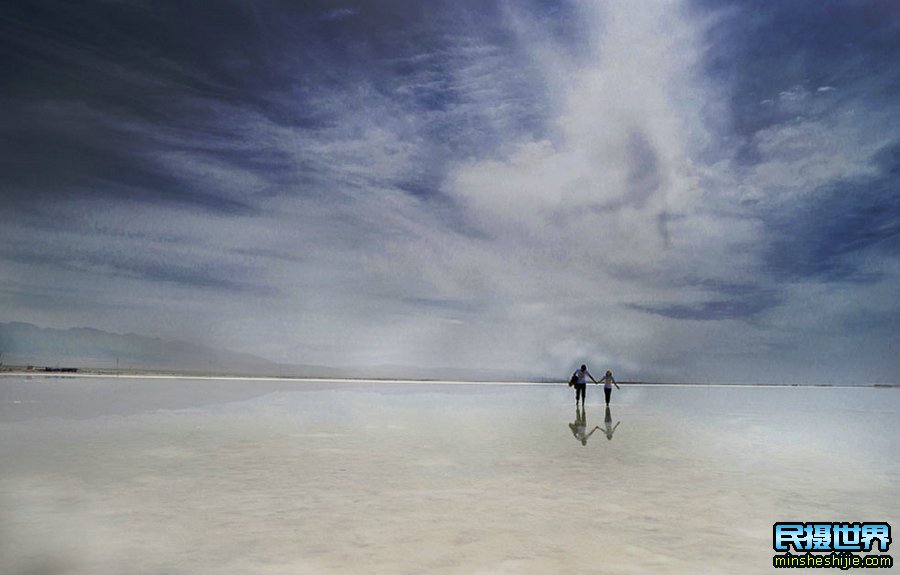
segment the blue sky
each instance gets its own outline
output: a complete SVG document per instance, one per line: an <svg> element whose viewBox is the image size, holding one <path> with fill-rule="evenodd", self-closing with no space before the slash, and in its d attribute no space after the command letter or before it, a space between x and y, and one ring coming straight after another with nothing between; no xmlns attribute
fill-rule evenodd
<svg viewBox="0 0 900 575"><path fill-rule="evenodd" d="M892 2L605 1L167 2L131 0L72 3L37 0L0 6L0 200L0 319L60 328L80 326L171 338L240 350L285 362L359 366L384 364L507 369L553 376L583 362L630 379L694 381L897 382L900 303L900 7Z"/></svg>

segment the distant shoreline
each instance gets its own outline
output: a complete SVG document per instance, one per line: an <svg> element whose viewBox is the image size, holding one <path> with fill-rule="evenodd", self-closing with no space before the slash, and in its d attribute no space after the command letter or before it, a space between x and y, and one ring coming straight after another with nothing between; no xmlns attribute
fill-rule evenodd
<svg viewBox="0 0 900 575"><path fill-rule="evenodd" d="M112 370L81 368L47 368L43 367L28 369L24 366L0 366L0 377L21 377L55 379L86 378L219 380L275 381L294 382L374 383L434 384L455 385L519 385L548 386L567 385L566 381L532 380L513 381L420 379L391 378L294 376L255 374L212 373L153 370ZM812 388L871 388L900 389L900 384L874 383L846 384L772 383L720 383L619 381L621 385L647 387L733 387Z"/></svg>

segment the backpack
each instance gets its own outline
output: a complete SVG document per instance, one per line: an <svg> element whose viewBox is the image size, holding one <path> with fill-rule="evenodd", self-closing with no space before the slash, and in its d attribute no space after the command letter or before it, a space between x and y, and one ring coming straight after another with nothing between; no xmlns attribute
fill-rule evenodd
<svg viewBox="0 0 900 575"><path fill-rule="evenodd" d="M578 377L577 372L573 372L573 374L569 381L569 386L571 387L578 383Z"/></svg>

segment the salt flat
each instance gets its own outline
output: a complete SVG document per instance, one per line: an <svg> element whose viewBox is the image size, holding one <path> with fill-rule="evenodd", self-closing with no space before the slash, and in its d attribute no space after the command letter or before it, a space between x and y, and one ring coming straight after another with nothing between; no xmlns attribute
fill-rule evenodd
<svg viewBox="0 0 900 575"><path fill-rule="evenodd" d="M339 573L771 573L773 523L777 521L886 521L895 527L900 516L900 393L897 389L835 388L626 387L614 392L608 422L600 387L589 387L586 410L577 415L572 390L561 385L469 385L353 382L80 378L27 378L12 376L0 380L0 573L288 574ZM584 443L574 434L582 421L595 432Z"/></svg>

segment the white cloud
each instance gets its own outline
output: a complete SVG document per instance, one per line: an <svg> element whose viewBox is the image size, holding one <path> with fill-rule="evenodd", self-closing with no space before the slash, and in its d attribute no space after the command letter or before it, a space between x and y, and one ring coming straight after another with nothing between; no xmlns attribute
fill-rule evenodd
<svg viewBox="0 0 900 575"><path fill-rule="evenodd" d="M699 29L691 27L671 5L610 2L585 10L598 41L586 67L568 76L566 89L557 89L559 114L553 139L524 139L505 157L460 164L448 184L448 191L462 201L504 261L494 263L498 301L508 301L511 313L518 299L532 297L545 303L529 322L547 340L567 342L556 354L572 354L601 354L604 347L616 347L634 358L639 349L622 350L619 343L624 332L639 334L630 339L636 347L649 330L635 328L636 313L621 309L623 302L653 301L663 293L668 300L698 296L692 289L669 286L655 290L645 279L650 277L661 286L672 280L682 285L688 276L718 277L724 272L718 265L732 256L731 247L753 237L752 223L724 222L704 212L697 171L690 157L698 143L709 139L697 117L704 102L685 98L709 97L695 71L699 56L697 49ZM538 42L540 62L556 62L544 44ZM548 82L560 81L558 70L545 69ZM624 271L639 271L641 280L622 279ZM538 348L543 344L536 338L527 345ZM593 342L587 346L574 343L579 339ZM550 278L540 283L533 277Z"/></svg>

